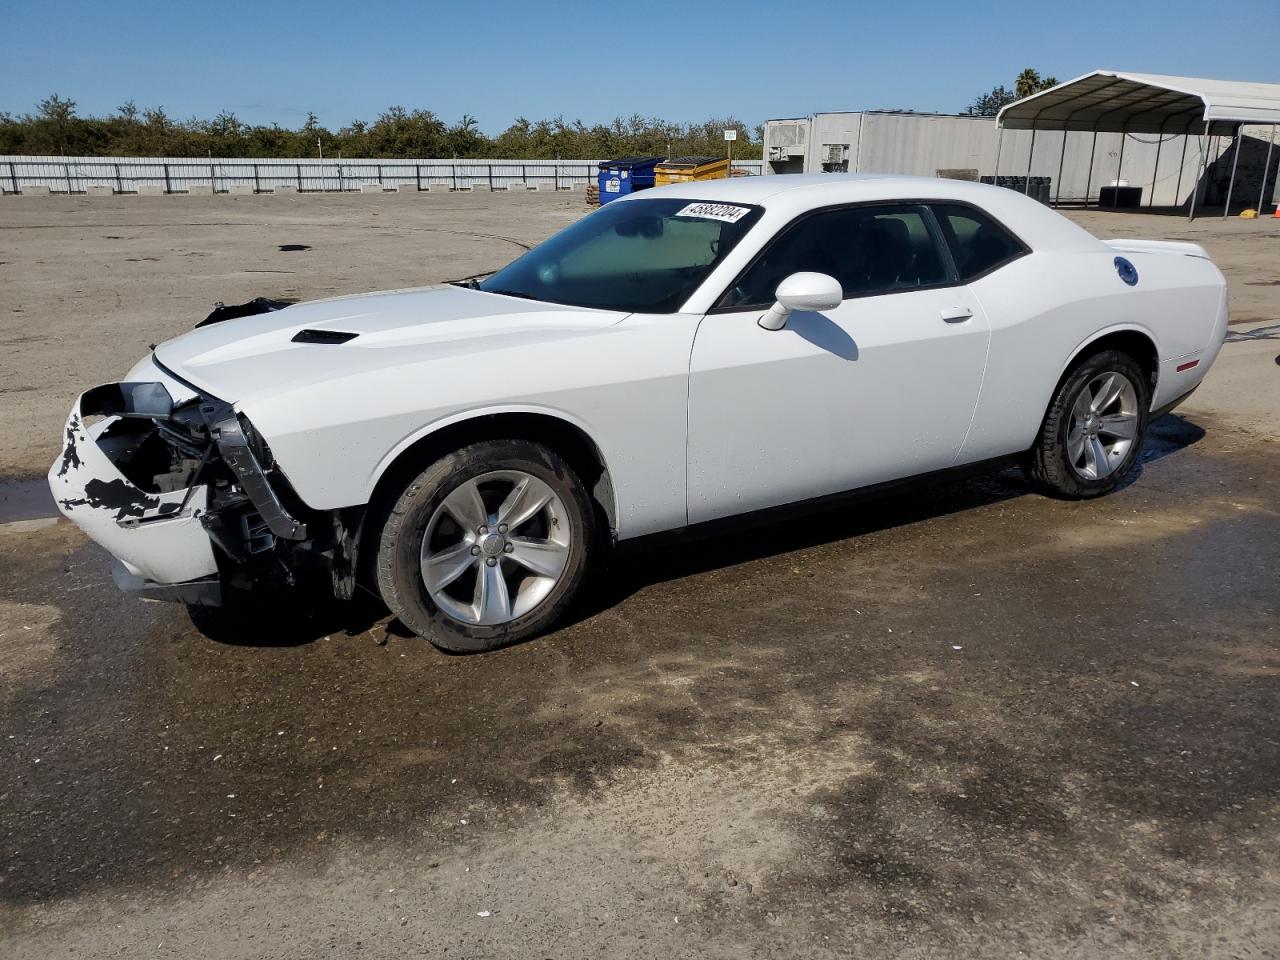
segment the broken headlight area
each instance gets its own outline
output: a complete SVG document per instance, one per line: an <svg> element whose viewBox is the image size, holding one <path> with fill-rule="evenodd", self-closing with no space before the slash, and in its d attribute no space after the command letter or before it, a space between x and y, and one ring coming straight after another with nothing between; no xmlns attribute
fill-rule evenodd
<svg viewBox="0 0 1280 960"><path fill-rule="evenodd" d="M63 455L50 471L50 482L62 511L122 562L127 575L149 586L146 595L185 599L191 582L213 580L227 587L252 588L271 583L292 586L308 572L327 570L338 596L351 596L355 518L340 512L314 512L301 502L276 464L268 444L245 416L220 399L197 395L175 404L163 383L121 383L96 388L83 395L68 422Z"/></svg>

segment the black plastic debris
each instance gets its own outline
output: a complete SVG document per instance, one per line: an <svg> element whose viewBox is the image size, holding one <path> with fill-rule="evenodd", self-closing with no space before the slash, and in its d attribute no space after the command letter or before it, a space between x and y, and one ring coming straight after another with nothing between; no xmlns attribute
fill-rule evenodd
<svg viewBox="0 0 1280 960"><path fill-rule="evenodd" d="M252 300L242 304L228 306L221 302L216 303L212 312L198 324L197 328L233 319L272 312L282 309L290 305L292 301L271 299L263 297L257 297Z"/></svg>

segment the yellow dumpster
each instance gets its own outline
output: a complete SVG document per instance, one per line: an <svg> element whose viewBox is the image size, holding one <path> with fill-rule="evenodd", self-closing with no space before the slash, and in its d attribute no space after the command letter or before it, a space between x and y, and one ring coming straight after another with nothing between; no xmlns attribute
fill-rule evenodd
<svg viewBox="0 0 1280 960"><path fill-rule="evenodd" d="M667 159L654 168L655 180L654 187L676 183L709 180L729 177L729 161L722 157L676 157Z"/></svg>

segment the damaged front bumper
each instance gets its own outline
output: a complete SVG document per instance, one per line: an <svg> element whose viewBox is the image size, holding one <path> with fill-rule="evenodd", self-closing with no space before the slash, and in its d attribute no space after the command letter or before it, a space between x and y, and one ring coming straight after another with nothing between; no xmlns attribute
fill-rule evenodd
<svg viewBox="0 0 1280 960"><path fill-rule="evenodd" d="M158 380L109 384L89 390L77 400L67 420L62 454L49 470L49 483L59 510L116 559L115 580L121 587L149 599L175 600L198 605L219 605L226 586L251 587L268 578L292 585L296 568L319 557L334 565L332 536L319 545L310 534L301 503L288 507L283 500L292 494L283 478L274 472L269 449L246 419L224 401L202 395L154 366ZM341 518L314 517L326 534L342 530Z"/></svg>

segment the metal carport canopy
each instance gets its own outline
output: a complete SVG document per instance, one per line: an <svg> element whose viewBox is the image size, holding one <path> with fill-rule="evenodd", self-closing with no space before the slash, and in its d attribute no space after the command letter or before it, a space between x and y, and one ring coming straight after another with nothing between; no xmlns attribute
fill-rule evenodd
<svg viewBox="0 0 1280 960"><path fill-rule="evenodd" d="M1239 82L1098 70L1005 106L998 114L998 125L1012 129L1061 130L1124 133L1159 133L1192 132L1202 135L1232 135L1239 124L1280 124L1280 84Z"/></svg>

